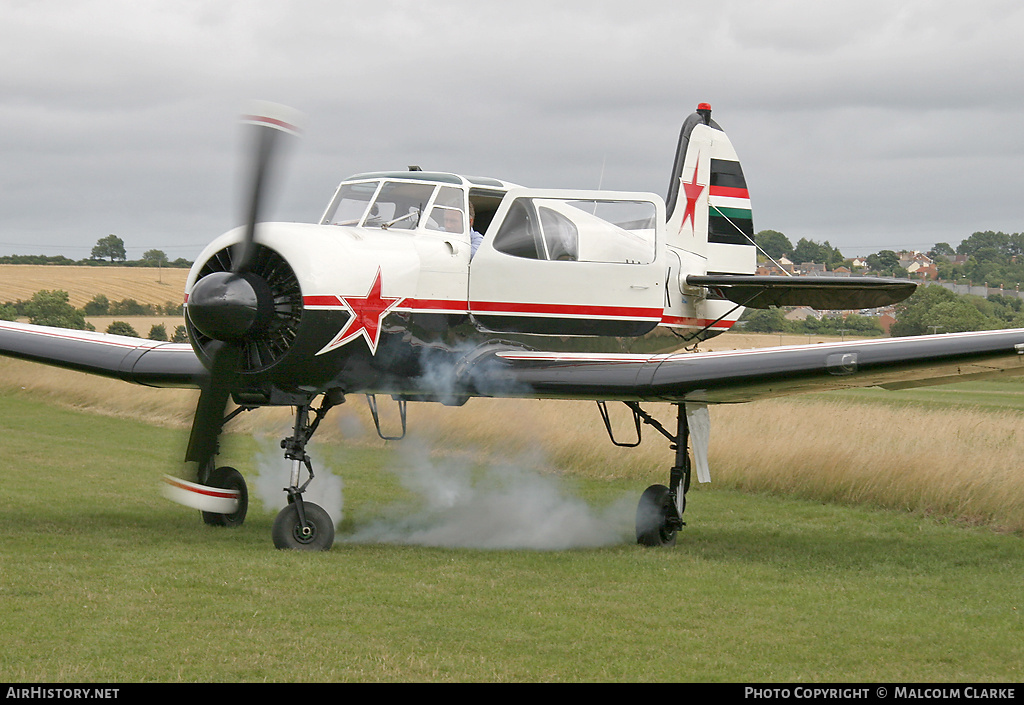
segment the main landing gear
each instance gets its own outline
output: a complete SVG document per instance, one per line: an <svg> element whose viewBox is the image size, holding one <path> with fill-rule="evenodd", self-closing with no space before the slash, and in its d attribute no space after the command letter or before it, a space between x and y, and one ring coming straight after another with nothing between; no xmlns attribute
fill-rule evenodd
<svg viewBox="0 0 1024 705"><path fill-rule="evenodd" d="M641 443L641 422L652 426L670 441L675 454L675 465L671 468L668 486L657 484L649 486L641 496L637 509L635 522L637 543L646 546L675 546L677 533L686 524L682 519L686 504L686 494L689 489L692 469L689 454L689 428L684 404L675 404L677 416L676 434L672 433L640 407L638 402L624 402L632 410L637 440L629 442L620 442L615 439L604 402L598 402L603 420L613 444L623 447L635 447Z"/></svg>

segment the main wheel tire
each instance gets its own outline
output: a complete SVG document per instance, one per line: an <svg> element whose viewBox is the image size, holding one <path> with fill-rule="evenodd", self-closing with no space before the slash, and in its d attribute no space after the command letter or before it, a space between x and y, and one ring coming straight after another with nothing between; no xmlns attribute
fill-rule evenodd
<svg viewBox="0 0 1024 705"><path fill-rule="evenodd" d="M331 548L334 538L334 524L328 513L319 506L305 501L303 507L306 520L305 527L300 521L296 504L289 504L277 516L272 527L272 536L275 547L279 549L286 549L312 551L325 551Z"/></svg>
<svg viewBox="0 0 1024 705"><path fill-rule="evenodd" d="M636 519L636 536L638 544L646 546L674 546L676 542L677 529L669 525L669 518L676 516L676 509L672 501L669 489L662 485L652 485L645 490L641 497L637 508Z"/></svg>
<svg viewBox="0 0 1024 705"><path fill-rule="evenodd" d="M235 512L228 514L223 514L208 512L201 512L204 522L209 525L215 526L236 527L242 525L246 516L248 501L247 485L241 473L232 467L225 466L217 468L211 472L206 484L219 489L230 489L239 491L239 504Z"/></svg>

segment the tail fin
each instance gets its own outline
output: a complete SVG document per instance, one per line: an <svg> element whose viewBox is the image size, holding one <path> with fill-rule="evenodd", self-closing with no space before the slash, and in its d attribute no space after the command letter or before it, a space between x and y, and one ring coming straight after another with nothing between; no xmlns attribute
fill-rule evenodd
<svg viewBox="0 0 1024 705"><path fill-rule="evenodd" d="M753 226L749 195L740 162L726 134L711 117L711 107L703 102L684 123L679 140L666 202L668 244L707 259L707 272L752 274L756 265Z"/></svg>
<svg viewBox="0 0 1024 705"><path fill-rule="evenodd" d="M684 122L680 135L666 202L666 239L670 265L670 279L676 279L679 287L675 294L667 297L663 324L674 328L685 337L706 338L728 330L742 313L742 309L707 288L687 286L685 279L687 275L754 274L756 267L756 251L749 195L741 166L730 141L719 125L711 119L711 107L703 103Z"/></svg>

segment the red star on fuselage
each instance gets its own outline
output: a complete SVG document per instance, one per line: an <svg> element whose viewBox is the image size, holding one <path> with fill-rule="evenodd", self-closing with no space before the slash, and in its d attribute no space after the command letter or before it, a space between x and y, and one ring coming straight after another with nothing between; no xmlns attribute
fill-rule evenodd
<svg viewBox="0 0 1024 705"><path fill-rule="evenodd" d="M691 182L686 182L680 177L681 184L687 201L680 228L680 233L688 218L690 219L691 227L695 228L695 213L697 203L706 185L697 183L697 174L699 169L700 155L698 154Z"/></svg>
<svg viewBox="0 0 1024 705"><path fill-rule="evenodd" d="M350 314L350 318L335 338L317 354L322 354L348 343L361 335L365 338L371 353L375 355L380 336L382 321L386 314L403 299L381 297L381 272L379 268L377 274L366 297L338 297Z"/></svg>

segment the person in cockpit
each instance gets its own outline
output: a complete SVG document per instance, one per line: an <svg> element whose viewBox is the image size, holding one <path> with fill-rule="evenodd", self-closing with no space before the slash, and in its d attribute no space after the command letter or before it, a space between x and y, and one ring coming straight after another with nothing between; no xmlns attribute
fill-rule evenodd
<svg viewBox="0 0 1024 705"><path fill-rule="evenodd" d="M470 234L471 248L471 258L474 256L482 241L482 234L476 231L474 227L475 215L475 209L472 202L469 202L469 209Z"/></svg>
<svg viewBox="0 0 1024 705"><path fill-rule="evenodd" d="M463 211L453 208L445 208L444 213L443 231L451 233L460 233L464 232L463 216ZM475 210L471 202L469 208L471 259L482 241L482 235L473 228L473 224L475 219Z"/></svg>

